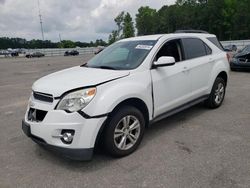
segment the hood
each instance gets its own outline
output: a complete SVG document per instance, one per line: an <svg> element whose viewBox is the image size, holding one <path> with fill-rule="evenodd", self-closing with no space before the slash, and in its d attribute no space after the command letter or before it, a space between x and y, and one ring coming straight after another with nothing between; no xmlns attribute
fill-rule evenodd
<svg viewBox="0 0 250 188"><path fill-rule="evenodd" d="M240 52L236 54L235 53L235 58L241 58L239 57L249 56L250 55L250 51L242 51L244 52Z"/></svg>
<svg viewBox="0 0 250 188"><path fill-rule="evenodd" d="M56 72L41 78L34 83L32 87L33 91L44 93L51 94L55 97L59 97L60 96L64 93L70 90L82 87L98 85L99 84L123 77L129 75L129 71L122 71L112 70L102 69L83 67L78 66L71 68Z"/></svg>

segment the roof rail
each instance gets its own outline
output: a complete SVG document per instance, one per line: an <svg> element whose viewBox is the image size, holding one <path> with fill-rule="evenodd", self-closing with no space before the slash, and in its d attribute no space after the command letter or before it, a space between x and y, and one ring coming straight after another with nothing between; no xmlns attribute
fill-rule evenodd
<svg viewBox="0 0 250 188"><path fill-rule="evenodd" d="M208 34L208 32L207 31L199 30L177 30L173 33L201 33Z"/></svg>

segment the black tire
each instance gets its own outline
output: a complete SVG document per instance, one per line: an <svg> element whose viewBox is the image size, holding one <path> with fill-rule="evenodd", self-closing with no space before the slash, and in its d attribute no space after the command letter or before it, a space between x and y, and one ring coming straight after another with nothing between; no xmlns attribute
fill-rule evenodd
<svg viewBox="0 0 250 188"><path fill-rule="evenodd" d="M237 69L235 68L231 68L231 71L237 71Z"/></svg>
<svg viewBox="0 0 250 188"><path fill-rule="evenodd" d="M115 111L109 119L105 129L104 132L104 138L103 138L105 150L107 153L114 157L121 157L126 156L130 154L136 150L140 143L143 137L144 133L145 125L145 121L144 117L140 111L136 108L132 106L124 106L119 109L119 110ZM123 133L119 133L117 132L116 134L123 134L115 139L115 130L117 130L119 126L124 126L121 124L124 124L123 119L128 116L131 118L128 122L132 123L137 121L134 119L137 119L139 123L139 129L130 130L131 132L128 130L123 129L124 131ZM131 137L132 139L131 134L135 134L136 133L131 131L137 131L140 130L139 133L137 132L136 136L133 138L137 137L136 141L132 144L132 141L130 144L130 148L126 148L122 149L116 144L118 143L120 138L120 144L122 141L123 137L127 137L125 139L125 143L124 147L128 142L128 147ZM132 126L127 126L130 127Z"/></svg>
<svg viewBox="0 0 250 188"><path fill-rule="evenodd" d="M226 91L226 84L224 79L220 77L217 77L213 85L212 90L210 94L208 99L206 100L205 101L205 105L210 108L213 109L220 107L223 102ZM218 91L218 90L222 90L218 88L221 86L223 86L223 93ZM219 95L221 96L218 96Z"/></svg>

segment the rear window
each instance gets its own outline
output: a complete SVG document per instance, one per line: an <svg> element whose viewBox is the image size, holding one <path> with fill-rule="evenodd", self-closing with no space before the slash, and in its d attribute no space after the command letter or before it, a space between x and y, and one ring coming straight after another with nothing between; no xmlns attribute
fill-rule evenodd
<svg viewBox="0 0 250 188"><path fill-rule="evenodd" d="M183 44L185 52L185 55L186 59L190 59L199 57L206 56L207 54L207 49L205 47L204 42L199 39L193 38L185 38L187 39L183 39Z"/></svg>
<svg viewBox="0 0 250 188"><path fill-rule="evenodd" d="M207 39L215 45L220 49L224 51L224 48L223 47L216 37L208 37Z"/></svg>

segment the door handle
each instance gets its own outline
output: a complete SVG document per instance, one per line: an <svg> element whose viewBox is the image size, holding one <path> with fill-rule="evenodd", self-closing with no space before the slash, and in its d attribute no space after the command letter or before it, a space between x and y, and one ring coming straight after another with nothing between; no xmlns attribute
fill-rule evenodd
<svg viewBox="0 0 250 188"><path fill-rule="evenodd" d="M183 66L183 71L181 72L187 72L188 70L189 69L185 66L184 68Z"/></svg>
<svg viewBox="0 0 250 188"><path fill-rule="evenodd" d="M215 61L214 58L209 58L209 62L214 62Z"/></svg>

